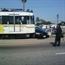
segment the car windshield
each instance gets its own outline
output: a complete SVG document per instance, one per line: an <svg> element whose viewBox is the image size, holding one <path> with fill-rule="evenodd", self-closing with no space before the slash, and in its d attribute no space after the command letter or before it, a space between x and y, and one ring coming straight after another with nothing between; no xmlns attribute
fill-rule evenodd
<svg viewBox="0 0 65 65"><path fill-rule="evenodd" d="M36 32L37 31L44 32L46 33L43 29L39 27L35 27Z"/></svg>

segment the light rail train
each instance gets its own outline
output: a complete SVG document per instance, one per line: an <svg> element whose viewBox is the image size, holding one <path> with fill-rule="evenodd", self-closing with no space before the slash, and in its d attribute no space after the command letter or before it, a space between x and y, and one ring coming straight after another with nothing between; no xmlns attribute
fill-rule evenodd
<svg viewBox="0 0 65 65"><path fill-rule="evenodd" d="M22 10L20 9L2 9L2 11L0 13L0 38L21 38L24 34L26 36L33 37L35 33L35 26L34 17L34 13L31 11L27 12L17 11L14 10Z"/></svg>

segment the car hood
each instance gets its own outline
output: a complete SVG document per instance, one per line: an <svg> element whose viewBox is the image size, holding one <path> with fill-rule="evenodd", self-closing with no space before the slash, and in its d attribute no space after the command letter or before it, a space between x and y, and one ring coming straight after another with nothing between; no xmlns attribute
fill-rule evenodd
<svg viewBox="0 0 65 65"><path fill-rule="evenodd" d="M35 28L35 32L46 34L48 33L43 30L44 29L39 28Z"/></svg>

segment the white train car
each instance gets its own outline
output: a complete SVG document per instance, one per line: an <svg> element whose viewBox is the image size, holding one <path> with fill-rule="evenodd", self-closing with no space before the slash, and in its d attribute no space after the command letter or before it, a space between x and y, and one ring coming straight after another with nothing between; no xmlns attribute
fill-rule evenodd
<svg viewBox="0 0 65 65"><path fill-rule="evenodd" d="M28 35L29 37L33 37L33 36L35 32L35 26L34 17L34 13L32 12L21 12L17 11L19 12L9 11L1 11L0 14L0 38L15 38L19 37L19 38L23 36L21 35Z"/></svg>

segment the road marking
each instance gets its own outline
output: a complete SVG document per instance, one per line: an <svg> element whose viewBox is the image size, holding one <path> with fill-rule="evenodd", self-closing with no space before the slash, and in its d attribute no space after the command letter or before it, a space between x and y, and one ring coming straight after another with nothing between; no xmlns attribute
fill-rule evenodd
<svg viewBox="0 0 65 65"><path fill-rule="evenodd" d="M61 52L63 53L54 53L57 55L65 55L65 52Z"/></svg>

